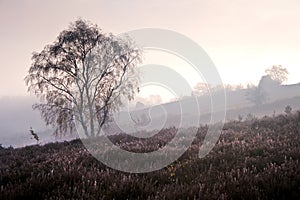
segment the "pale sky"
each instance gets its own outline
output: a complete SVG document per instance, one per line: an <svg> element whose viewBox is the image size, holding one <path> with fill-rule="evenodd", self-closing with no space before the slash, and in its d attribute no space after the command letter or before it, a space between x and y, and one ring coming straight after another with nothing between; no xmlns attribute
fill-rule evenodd
<svg viewBox="0 0 300 200"><path fill-rule="evenodd" d="M290 73L287 84L300 82L300 0L274 0L262 1L256 0L252 1L240 0L157 0L121 0L105 1L71 0L67 1L59 0L26 0L22 1L14 0L0 0L0 96L11 96L28 95L23 79L26 75L31 63L31 52L36 51L41 51L46 44L52 43L60 32L79 17L97 24L106 32L117 34L128 31L147 27L167 29L181 33L198 43L208 54L215 64L224 83L229 84L247 83L251 82L257 84L265 69L273 65L282 65L287 68Z"/></svg>

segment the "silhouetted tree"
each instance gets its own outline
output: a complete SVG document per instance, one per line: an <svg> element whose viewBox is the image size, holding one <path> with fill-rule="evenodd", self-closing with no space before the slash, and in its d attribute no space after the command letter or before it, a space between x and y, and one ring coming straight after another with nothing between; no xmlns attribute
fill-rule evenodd
<svg viewBox="0 0 300 200"><path fill-rule="evenodd" d="M267 101L268 95L266 91L266 89L270 90L270 89L278 87L281 83L287 80L288 71L280 65L276 66L272 66L272 67L265 70L265 71L267 75L262 76L262 77L257 87L253 86L254 87L248 87L247 100L248 100L253 103L257 106L259 106L263 104Z"/></svg>
<svg viewBox="0 0 300 200"><path fill-rule="evenodd" d="M30 130L30 133L36 141L38 144L39 140L39 135L38 137L37 132L36 134L32 128L31 126L29 132Z"/></svg>
<svg viewBox="0 0 300 200"><path fill-rule="evenodd" d="M265 73L271 77L271 79L279 83L281 83L287 80L288 70L280 65L274 66L272 66L272 67L265 70Z"/></svg>
<svg viewBox="0 0 300 200"><path fill-rule="evenodd" d="M25 79L27 85L29 90L39 97L42 103L33 105L33 108L39 110L47 125L52 125L57 127L55 134L60 134L68 132L73 132L75 125L75 116L83 129L86 136L94 136L99 135L101 127L105 124L111 112L118 110L121 104L123 99L133 99L139 79L136 73L136 65L141 62L141 50L136 47L130 38L121 39L111 34L105 34L95 25L80 19L73 23L66 29L61 32L53 44L46 45L42 51L38 53L33 53L32 60L32 64Z"/></svg>

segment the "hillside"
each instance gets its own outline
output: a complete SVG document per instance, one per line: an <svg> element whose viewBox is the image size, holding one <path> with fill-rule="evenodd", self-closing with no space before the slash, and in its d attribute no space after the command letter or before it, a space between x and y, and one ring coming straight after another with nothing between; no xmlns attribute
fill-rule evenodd
<svg viewBox="0 0 300 200"><path fill-rule="evenodd" d="M201 124L206 124L210 123L211 117L210 109L210 105L205 103L204 99L200 98L199 101L201 103L199 106L200 116L198 110L194 108L193 103L190 103L191 99L188 98L183 100L154 106L150 108L146 108L137 110L131 113L134 117L138 119L142 119L143 115L150 116L151 118L151 123L143 125L137 127L141 130L146 130L150 131L152 130L159 129L157 127L167 128L172 126L179 127L179 125L182 127L189 127L189 124L180 124L181 117L185 116L191 119L199 119L199 115ZM288 104L294 110L300 109L300 96L296 96L291 98L283 98L266 103L260 106L248 105L245 104L241 107L237 106L233 107L227 107L226 112L226 120L229 121L233 119L237 119L241 115L244 119L250 113L257 117L262 117L266 115L270 116L274 114L280 114L284 113L284 109ZM115 117L116 123L111 123L108 129L107 133L117 133L121 131L121 128L127 132L133 132L137 131L133 128L127 128L132 126L132 122L127 112L123 112ZM184 106L185 112L182 114L180 109ZM214 113L221 113L218 115L222 116L222 111L217 111Z"/></svg>
<svg viewBox="0 0 300 200"><path fill-rule="evenodd" d="M300 112L289 115L279 115L275 117L265 117L259 120L246 121L242 122L234 121L226 123L219 141L209 155L202 159L197 158L198 149L204 137L207 127L205 126L197 128L198 132L197 137L187 152L177 161L165 168L154 172L143 174L132 174L116 171L105 166L92 157L79 140L60 143L52 143L41 146L35 145L22 148L0 148L0 199L176 199L294 199L300 199L300 170L299 166L300 154ZM161 131L158 135L148 139L138 139L123 135L115 135L110 137L113 142L125 149L141 152L155 150L159 146L163 145L171 139L176 132L175 127ZM186 128L186 137L196 128Z"/></svg>
<svg viewBox="0 0 300 200"><path fill-rule="evenodd" d="M37 99L33 97L4 97L0 99L0 122L0 140L2 145L7 146L11 145L15 147L22 147L36 142L30 138L29 130L31 126L38 132L42 143L54 142L58 139L50 135L54 131L52 127L47 127L41 118L39 112L32 110L32 104L37 103ZM239 115L245 116L250 113L260 117L266 115L272 115L274 111L278 114L283 113L285 106L289 105L295 110L300 109L300 84L286 85L278 85L268 80L263 82L262 86L267 95L267 102L260 107L256 107L250 102L246 98L249 89L244 89L232 91L227 89L226 94L226 108L227 112L226 116L227 120L233 119L237 119ZM144 114L148 115L150 113L152 121L150 125L140 127L139 130L151 130L161 128L167 128L171 126L178 126L182 115L181 108L184 110L184 114L191 118L198 118L200 109L201 121L202 124L210 123L211 101L209 94L197 97L199 111L195 107L195 103L192 97L188 97L180 100L158 105L148 108L146 107L133 110L132 115L136 118L141 118ZM120 126L128 132L133 132L137 131L132 126L133 123L127 111L114 114L114 119L118 125L112 124L108 130L109 134L113 134L120 131ZM216 105L221 105L224 100L218 92L215 95ZM217 107L213 107L215 112L221 111Z"/></svg>

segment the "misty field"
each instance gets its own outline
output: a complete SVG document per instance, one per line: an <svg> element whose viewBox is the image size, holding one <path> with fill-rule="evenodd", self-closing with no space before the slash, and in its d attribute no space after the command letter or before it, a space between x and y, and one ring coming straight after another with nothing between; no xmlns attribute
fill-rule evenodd
<svg viewBox="0 0 300 200"><path fill-rule="evenodd" d="M207 125L197 128L198 132L193 144L180 159L163 169L154 172L142 174L133 174L121 172L108 168L92 157L79 140L60 143L52 143L42 146L36 145L17 149L9 148L0 148L0 199L300 199L300 112L292 114L241 121L232 121L225 124L221 137L212 151L204 158L198 159L198 151L207 130ZM120 134L110 138L116 145L120 145L122 148L136 152L146 152L154 150L166 144L176 133L176 128L170 128L162 131L151 139L138 139ZM190 128L186 130L186 136L196 128Z"/></svg>

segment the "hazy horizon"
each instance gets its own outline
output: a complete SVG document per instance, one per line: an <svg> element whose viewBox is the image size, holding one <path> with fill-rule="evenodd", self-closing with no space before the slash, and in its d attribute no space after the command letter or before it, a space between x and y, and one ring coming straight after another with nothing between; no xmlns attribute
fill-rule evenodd
<svg viewBox="0 0 300 200"><path fill-rule="evenodd" d="M86 1L82 0L74 1L44 1L30 0L26 1L6 0L0 0L0 24L1 28L0 49L0 100L7 98L6 104L0 105L2 116L1 126L3 131L10 128L16 128L28 129L33 122L42 127L43 123L39 117L37 111L32 111L31 105L29 101L22 107L23 111L33 116L32 121L27 120L26 114L19 115L13 104L24 97L35 99L34 95L28 94L24 79L31 64L32 52L39 52L47 45L53 43L60 32L67 28L69 24L80 18L96 24L106 33L110 32L116 35L136 29L151 28L167 29L184 35L200 45L212 60L215 65L224 84L237 85L241 84L245 85L251 83L257 86L266 69L274 65L281 65L289 71L288 80L282 83L286 85L300 83L300 49L300 28L299 24L300 14L300 2L295 0L283 1L276 1L272 0L264 1L212 1L197 0L183 1L175 0L171 2L158 0L150 1L141 0L125 1ZM171 67L181 75L192 88L197 82L204 82L200 74L190 70L191 64L173 55L158 51L147 51L144 55L144 64L157 64ZM143 101L153 105L166 102L187 95L183 93L176 96L165 88L153 85L149 87L143 87L136 101ZM237 107L245 106L243 92L237 99L242 99ZM14 127L14 121L17 117L21 126ZM8 109L11 109L10 118L5 117L4 111L9 114ZM159 74L162 78L169 74Z"/></svg>
<svg viewBox="0 0 300 200"><path fill-rule="evenodd" d="M274 65L282 65L290 72L286 85L300 82L298 75L300 71L300 61L299 52L300 38L299 14L300 2L296 1L253 1L249 2L241 1L187 1L183 2L177 0L170 3L166 1L134 1L122 2L86 1L28 1L7 1L0 1L1 31L2 36L0 40L1 44L0 51L2 57L0 61L0 96L28 96L23 79L26 75L31 63L31 53L35 51L41 51L44 46L53 42L59 33L79 17L97 24L105 32L111 32L116 35L130 30L148 27L168 29L181 33L198 43L208 54L216 65L224 84L245 84L250 83L257 84L264 72L265 69ZM162 62L167 62L168 58L160 57ZM193 77L193 83L198 81Z"/></svg>

